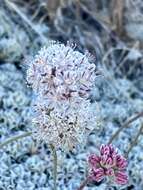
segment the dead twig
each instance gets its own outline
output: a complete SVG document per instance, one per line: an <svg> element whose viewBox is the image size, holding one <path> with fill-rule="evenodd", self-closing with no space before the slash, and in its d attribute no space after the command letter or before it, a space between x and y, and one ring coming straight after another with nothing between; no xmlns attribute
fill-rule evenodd
<svg viewBox="0 0 143 190"><path fill-rule="evenodd" d="M133 148L135 146L136 146L137 143L139 138L142 133L143 129L143 124L142 124L136 136L135 137L134 141L130 144L130 146L125 155L126 159Z"/></svg>
<svg viewBox="0 0 143 190"><path fill-rule="evenodd" d="M26 15L22 12L20 10L17 5L13 3L8 0L4 0L5 3L8 7L10 9L17 13L22 20L37 34L40 38L42 42L46 42L47 40L47 39L40 31L35 28L33 24L30 20L31 19L28 19Z"/></svg>
<svg viewBox="0 0 143 190"><path fill-rule="evenodd" d="M116 136L117 138L118 136L123 129L128 127L129 125L130 124L136 120L141 117L143 117L143 111L139 113L124 123L115 133L116 134L113 134L108 143L109 144L111 144L112 143L115 138L116 140Z"/></svg>
<svg viewBox="0 0 143 190"><path fill-rule="evenodd" d="M124 0L118 0L120 1L112 0L112 13L111 17L113 18L111 18L113 23L113 27L115 27L115 29L119 34L120 36L123 32L123 18L124 4Z"/></svg>

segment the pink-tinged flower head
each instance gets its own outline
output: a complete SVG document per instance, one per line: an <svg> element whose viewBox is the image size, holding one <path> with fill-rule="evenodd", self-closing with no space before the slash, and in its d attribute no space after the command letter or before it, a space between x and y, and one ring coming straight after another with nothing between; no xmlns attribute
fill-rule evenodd
<svg viewBox="0 0 143 190"><path fill-rule="evenodd" d="M30 66L27 72L27 82L31 85L33 89L36 94L41 95L45 98L48 99L48 103L51 105L56 104L67 101L78 101L81 99L87 99L92 88L93 87L96 75L95 72L95 63L90 63L88 54L83 54L79 52L74 50L71 46L68 45L66 46L62 44L55 43L50 45L49 47L45 47L40 50Z"/></svg>
<svg viewBox="0 0 143 190"><path fill-rule="evenodd" d="M34 137L39 140L41 140L48 144L52 144L57 148L73 148L78 142L82 142L92 129L95 129L97 121L96 113L97 107L96 103L91 105L89 98L90 92L95 83L94 83L96 76L95 68L95 64L89 60L89 55L80 53L73 48L69 45L66 45L57 43L53 43L47 47L42 48L35 57L29 66L27 73L27 81L31 86L33 90L35 96L33 109L34 111L34 117L33 121L36 125L35 133Z"/></svg>
<svg viewBox="0 0 143 190"><path fill-rule="evenodd" d="M102 145L100 149L100 155L93 154L89 156L88 161L90 168L89 177L90 175L91 180L93 180L98 182L102 180L105 176L112 177L117 184L123 185L127 183L128 181L128 177L126 173L125 174L125 170L127 166L127 161L124 157L119 154L118 153L116 149L111 145Z"/></svg>

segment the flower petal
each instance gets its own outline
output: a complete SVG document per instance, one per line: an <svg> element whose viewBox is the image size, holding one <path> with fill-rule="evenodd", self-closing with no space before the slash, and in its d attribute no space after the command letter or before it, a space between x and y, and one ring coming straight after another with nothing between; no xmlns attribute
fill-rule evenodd
<svg viewBox="0 0 143 190"><path fill-rule="evenodd" d="M116 173L115 176L115 182L118 184L123 185L128 183L128 177L126 173L120 171Z"/></svg>

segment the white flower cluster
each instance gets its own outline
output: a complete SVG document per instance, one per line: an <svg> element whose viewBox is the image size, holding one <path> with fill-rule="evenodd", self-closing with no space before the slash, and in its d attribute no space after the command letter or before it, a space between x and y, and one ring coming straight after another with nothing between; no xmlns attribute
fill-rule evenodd
<svg viewBox="0 0 143 190"><path fill-rule="evenodd" d="M69 148L71 149L76 146L76 142L82 142L85 137L96 125L96 108L90 102L88 98L96 77L95 70L95 64L89 62L89 55L84 55L74 50L71 46L55 43L46 48L47 47L42 48L37 55L30 65L27 71L27 80L33 89L36 96L34 103L34 107L35 114L33 122L37 124L38 130L37 128L35 134L37 139L53 145L58 148Z"/></svg>

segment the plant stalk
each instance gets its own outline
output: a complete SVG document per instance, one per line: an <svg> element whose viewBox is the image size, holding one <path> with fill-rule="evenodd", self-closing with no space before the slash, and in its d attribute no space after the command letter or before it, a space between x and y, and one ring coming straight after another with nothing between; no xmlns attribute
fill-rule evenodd
<svg viewBox="0 0 143 190"><path fill-rule="evenodd" d="M76 190L83 190L86 185L87 185L89 181L89 177L87 177L81 184L79 188Z"/></svg>
<svg viewBox="0 0 143 190"><path fill-rule="evenodd" d="M123 129L129 126L129 124L130 124L136 120L141 117L143 117L143 111L137 114L133 117L127 121L113 134L108 143L109 144L111 144L113 141L120 133Z"/></svg>
<svg viewBox="0 0 143 190"><path fill-rule="evenodd" d="M14 136L10 138L9 138L0 144L0 149L7 145L8 145L8 144L23 138L31 135L33 133L31 132L26 132L26 133L19 135Z"/></svg>
<svg viewBox="0 0 143 190"><path fill-rule="evenodd" d="M53 164L54 162L53 173L54 185L54 189L52 190L57 190L57 183L56 185L57 179L57 155L55 147L51 144L50 146L52 151L53 157Z"/></svg>
<svg viewBox="0 0 143 190"><path fill-rule="evenodd" d="M138 139L142 133L143 129L143 124L142 124L136 136L135 137L134 141L132 142L130 146L125 155L126 158L128 158L128 156L134 146L136 146L136 145L138 141Z"/></svg>

